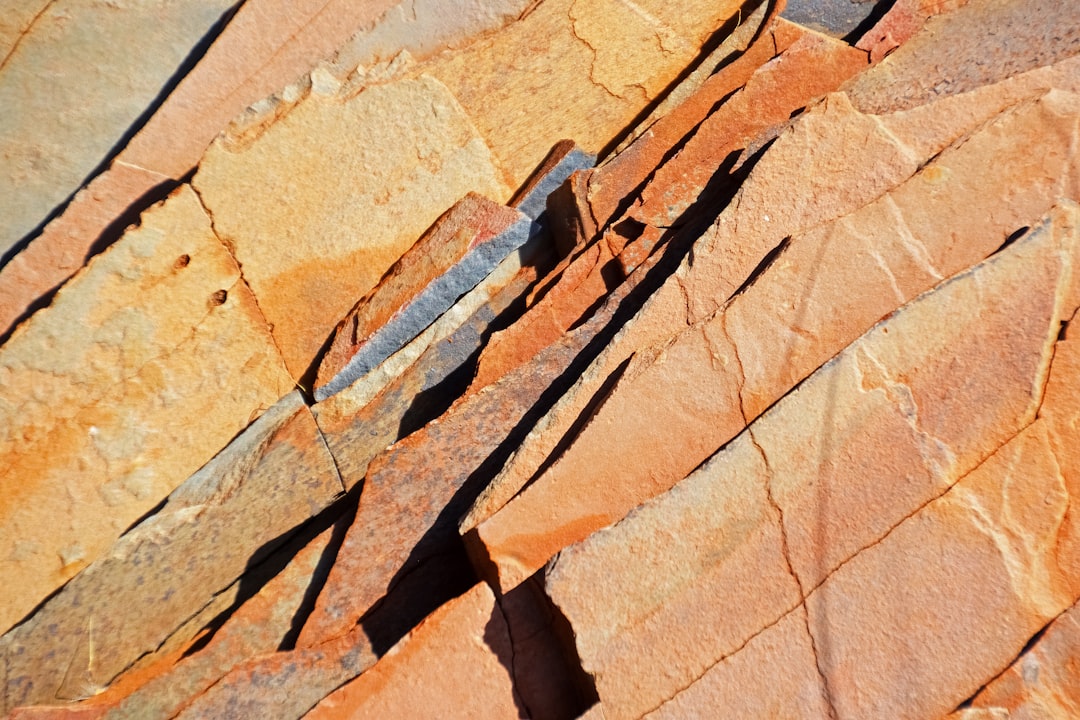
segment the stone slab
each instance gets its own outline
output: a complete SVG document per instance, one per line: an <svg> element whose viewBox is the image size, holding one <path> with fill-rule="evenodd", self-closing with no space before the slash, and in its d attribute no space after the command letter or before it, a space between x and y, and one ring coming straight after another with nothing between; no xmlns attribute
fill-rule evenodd
<svg viewBox="0 0 1080 720"><path fill-rule="evenodd" d="M533 229L533 222L524 214L470 193L442 216L387 272L372 291L356 305L338 326L320 367L315 394L317 400L323 400L365 375L420 334L490 273L503 260L527 241Z"/></svg>
<svg viewBox="0 0 1080 720"><path fill-rule="evenodd" d="M143 656L156 651L172 630L201 609L297 528L327 506L343 490L334 463L302 398L294 391L268 410L224 450L176 489L161 510L129 531L106 552L49 599L30 619L0 639L0 657L7 671L2 709L59 698L78 701L106 686ZM135 617L124 611L133 604L141 609Z"/></svg>
<svg viewBox="0 0 1080 720"><path fill-rule="evenodd" d="M60 289L52 305L21 326L0 350L0 382L6 389L0 403L0 453L5 491L0 513L0 538L4 538L0 576L8 590L0 607L0 627L10 628L46 596L100 556L131 525L220 450L236 433L293 388L264 320L232 257L214 234L196 195L186 186L143 215L142 223Z"/></svg>
<svg viewBox="0 0 1080 720"><path fill-rule="evenodd" d="M229 10L233 0L188 0L184 2L117 3L94 0L58 0L41 5L37 13L19 23L21 33L0 60L0 105L6 108L0 131L0 156L6 158L0 176L0 216L6 218L0 233L0 254L6 255L11 248L43 222L54 209L76 191L162 91L196 45ZM47 77L48 93L39 89Z"/></svg>
<svg viewBox="0 0 1080 720"><path fill-rule="evenodd" d="M508 194L489 152L453 96L435 79L420 77L371 87L352 97L311 94L259 135L234 147L226 137L215 142L203 160L193 182L213 218L216 231L233 250L272 329L287 366L296 378L302 377L338 321L435 220L470 190L500 200ZM338 144L349 147L349 153L328 152L326 148ZM386 116L402 117L401 123L384 123Z"/></svg>
<svg viewBox="0 0 1080 720"><path fill-rule="evenodd" d="M977 693L965 707L950 715L950 720L990 720L1001 717L1028 718L1045 718L1049 720L1066 720L1080 714L1080 670L1076 662L1076 648L1080 646L1080 606L1074 604L1034 637L1035 642L1028 648L1003 672Z"/></svg>
<svg viewBox="0 0 1080 720"><path fill-rule="evenodd" d="M538 480L475 530L469 540L478 557L488 556L491 563L480 571L504 591L531 574L562 547L615 520L641 502L679 480L803 378L895 307L995 250L1010 234L1047 211L1063 191L1074 195L1076 169L1066 149L1076 131L1077 94L1052 91L1042 99L1022 106L945 154L902 186L855 214L794 239L762 275L713 317L686 330L671 344L637 356L573 442ZM1010 194L989 184L997 178L1013 189L1017 177L1025 177L1024 192ZM675 274L690 298L700 297L706 286L687 283ZM1019 140L1048 139L1047 149L1031 152ZM993 216L978 206L979 199L995 197ZM994 172L1007 154L1012 172L1006 177ZM632 467L610 462L614 457L636 457ZM590 491L599 484L611 490L599 497ZM806 276L800 268L818 267L814 276ZM850 277L864 278L854 293ZM841 251L840 237L856 243Z"/></svg>
<svg viewBox="0 0 1080 720"><path fill-rule="evenodd" d="M699 1L675 7L657 0L586 2L574 0L549 0L539 4L504 31L481 40L462 51L431 60L423 69L446 84L469 114L506 173L509 185L520 186L554 143L563 138L573 138L587 152L598 153L631 124L652 100L656 99L697 54L708 36L738 12L739 2L707 3ZM537 108L561 108L560 112L538 112Z"/></svg>
<svg viewBox="0 0 1080 720"><path fill-rule="evenodd" d="M304 717L311 719L347 717L358 718L381 718L425 715L439 708L438 715L450 718L519 718L524 709L513 685L510 634L502 613L497 610L495 597L486 585L481 584L461 597L451 601L431 615L389 652L373 667L323 700Z"/></svg>
<svg viewBox="0 0 1080 720"><path fill-rule="evenodd" d="M1051 612L1080 589L1072 558L1078 552L1059 516L1068 495L1054 489L1053 464L1028 463L1004 450L1031 434L1045 447L1049 422L1066 437L1080 408L1071 385L1074 351L1058 334L1080 303L1073 263L1080 258L1077 206L1069 205L1013 246L902 308L805 381L692 475L612 526L563 551L547 569L547 589L572 624L585 669L594 675L607 717L636 717L658 705L684 713L705 708L718 694L745 693L746 707L766 707L779 696L769 684L738 681L728 666L766 636L776 655L760 662L774 668L794 640L776 641L777 630L808 595L813 646L836 666L835 682L826 670L828 700L868 703L839 717L932 716L933 712L905 706L905 696L964 692L950 682L987 670L986 655L1001 652L1003 637L1014 643L1023 630L986 634L998 622L979 605L999 587L998 579L954 582L947 574L956 557L930 559L946 542L921 543L920 562L943 571L932 583L913 577L881 579L849 583L843 606L814 605L815 592L891 539L893 533L943 496L960 492L979 474L998 478L1042 474L1029 496L1017 495L1016 515L1001 507L1012 495L996 486L983 519L1003 518L1009 527L1000 536L976 523L1003 547L1011 585L1035 611ZM963 642L993 649L952 654L954 632L905 626L911 634L863 626L876 640L860 638L846 626L848 618L888 608L900 623L917 623L915 608L929 607L946 623L955 604L972 607L979 619L962 621L975 634ZM925 657L907 646L908 637L918 637L937 666L918 669L921 681L895 682L913 675L894 666L863 677L863 664ZM830 638L846 634L859 653L841 651ZM976 424L953 410L977 406L984 419ZM1029 533L1055 533L1066 542L1027 541ZM1043 406L1054 412L1035 421Z"/></svg>

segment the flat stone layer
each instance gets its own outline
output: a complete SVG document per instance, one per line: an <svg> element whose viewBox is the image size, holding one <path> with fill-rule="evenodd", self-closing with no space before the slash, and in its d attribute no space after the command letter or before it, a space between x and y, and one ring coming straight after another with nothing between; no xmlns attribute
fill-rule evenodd
<svg viewBox="0 0 1080 720"><path fill-rule="evenodd" d="M288 368L297 379L304 374L337 323L438 217L471 190L498 200L509 196L487 148L454 98L437 80L423 77L370 87L354 97L312 94L259 135L236 146L225 138L217 141L205 155L193 183L213 217L215 229L234 252L274 334ZM385 117L399 117L401 122L387 123ZM329 151L336 146L349 151Z"/></svg>
<svg viewBox="0 0 1080 720"><path fill-rule="evenodd" d="M499 205L478 195L470 194L443 215L390 269L378 284L337 327L333 340L321 364L316 389L316 399L323 400L365 375L417 336L493 270L505 257L519 248L527 241L532 231L532 221L522 213Z"/></svg>
<svg viewBox="0 0 1080 720"><path fill-rule="evenodd" d="M176 627L203 608L295 529L329 504L342 490L340 479L311 414L296 391L268 410L231 444L172 493L163 508L128 532L24 623L0 639L0 662L7 668L2 708L57 699L79 700L104 687L143 656L155 651ZM132 605L141 609L132 617L126 611Z"/></svg>
<svg viewBox="0 0 1080 720"><path fill-rule="evenodd" d="M100 556L134 521L158 504L259 414L293 388L265 322L232 257L215 236L195 194L187 187L143 215L142 223L70 281L57 295L52 306L34 315L0 350L0 477L0 581L7 589L0 604L0 628L7 630L59 586Z"/></svg>
<svg viewBox="0 0 1080 720"><path fill-rule="evenodd" d="M31 9L34 3L16 3L18 29L3 31L0 42L0 105L6 109L0 127L0 213L0 255L6 255L13 245L43 222L52 210L76 191L168 83L194 47L235 2L231 0L194 0L115 3L102 0L55 0ZM13 10L6 3L3 12L6 20Z"/></svg>
<svg viewBox="0 0 1080 720"><path fill-rule="evenodd" d="M304 717L313 720L324 718L380 718L425 715L439 708L439 716L455 718L519 718L522 707L513 685L510 635L502 613L496 609L495 597L486 585L481 584L461 597L451 601L427 618L373 667L326 698Z"/></svg>
<svg viewBox="0 0 1080 720"><path fill-rule="evenodd" d="M678 481L802 379L895 307L997 249L1009 235L1046 211L1063 192L1075 198L1075 161L1067 149L1075 136L1079 95L1051 90L1043 99L1015 108L941 156L905 184L857 212L794 238L757 280L718 312L682 332L674 341L638 354L574 441L540 478L477 529L469 539L478 557L486 555L492 564L482 571L504 591L534 572L562 547L619 518L642 501ZM718 257L695 262L685 281L678 272L673 280L700 303L715 302L717 279L706 270ZM740 244L740 234L729 225L721 231L732 247ZM1011 172L1007 177L993 171L1008 156ZM612 460L621 457L635 457L630 467ZM1023 192L1007 192L1022 177ZM979 203L994 197L993 213ZM1032 150L1025 142L1045 143L1044 149ZM593 493L596 486L608 487L609 493ZM862 279L853 289L850 277ZM719 272L731 272L733 262ZM805 267L817 268L811 277Z"/></svg>
<svg viewBox="0 0 1080 720"><path fill-rule="evenodd" d="M1077 481L1066 463L1075 412L1073 343L1059 340L1059 329L1080 305L1080 286L1074 264L1080 257L1077 207L1070 204L1014 246L902 308L805 381L692 475L617 524L564 551L548 569L547 589L574 627L579 654L597 684L607 717L636 717L658 707L661 717L699 712L724 698L734 700L734 716L759 716L767 707L830 704L839 717L928 717L948 710L993 674L1040 625L1073 602L1080 589L1073 526L1061 516ZM787 662L793 682L777 685L763 670ZM978 406L976 422L961 410Z"/></svg>

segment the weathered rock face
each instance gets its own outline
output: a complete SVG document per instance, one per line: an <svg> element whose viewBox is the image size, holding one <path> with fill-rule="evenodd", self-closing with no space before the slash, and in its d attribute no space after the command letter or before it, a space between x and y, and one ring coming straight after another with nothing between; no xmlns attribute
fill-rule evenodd
<svg viewBox="0 0 1080 720"><path fill-rule="evenodd" d="M925 717L946 712L979 686L979 679L1012 656L1034 629L1072 603L1080 585L1070 552L1053 549L1072 532L1061 523L1071 481L1059 476L1039 409L1056 403L1050 391L1069 381L1060 376L1058 328L1073 315L1079 297L1072 264L1078 258L1076 206L1068 206L1044 226L983 265L933 290L860 339L757 421L696 473L622 522L563 552L548 573L548 590L571 621L585 668L595 677L607 717L635 717L657 707L660 715L692 713L739 691L747 715L780 697L796 706L809 686L841 717ZM763 681L765 667L798 659L788 655L809 630L813 651L802 663L810 684L781 687ZM990 617L1008 617L1014 633L987 630ZM758 680L746 685L747 661L757 668ZM959 414L973 405L982 409L978 419ZM963 573L963 583L947 578L948 573ZM706 522L699 509L714 509Z"/></svg>
<svg viewBox="0 0 1080 720"><path fill-rule="evenodd" d="M26 320L0 338L0 713L16 718L458 717L601 718L676 717L931 718L1072 717L1080 713L1076 610L1080 589L1080 521L1071 509L1080 485L1080 352L1073 326L1080 308L1080 15L1047 0L653 2L416 0L365 3L247 0L118 158L0 276L0 316ZM14 61L58 2L13 6L0 20L0 56ZM27 301L28 287L51 287L78 270L55 294ZM256 91L190 175L202 149Z"/></svg>
<svg viewBox="0 0 1080 720"><path fill-rule="evenodd" d="M191 189L181 189L167 202L145 214L140 225L68 283L52 304L19 329L0 350L2 454L4 496L0 519L3 547L0 574L6 589L0 608L0 626L10 628L46 596L101 555L131 523L154 506L292 386L265 324L234 260L213 233L209 220Z"/></svg>
<svg viewBox="0 0 1080 720"><path fill-rule="evenodd" d="M86 180L170 80L197 43L232 6L231 0L187 0L183 2L124 3L72 0L35 3L4 3L5 29L0 32L0 105L6 108L0 128L0 157L5 158L0 175L0 216L5 218L0 235L0 253L5 254Z"/></svg>
<svg viewBox="0 0 1080 720"><path fill-rule="evenodd" d="M221 140L206 155L193 182L212 216L216 230L235 253L269 323L288 367L297 378L304 374L337 322L429 225L470 190L498 199L508 195L488 150L453 97L439 82L426 77L369 88L353 98L311 95L253 141L240 147ZM347 145L357 151L346 156L321 151L326 143ZM381 121L388 113L400 116L403 122L388 124Z"/></svg>

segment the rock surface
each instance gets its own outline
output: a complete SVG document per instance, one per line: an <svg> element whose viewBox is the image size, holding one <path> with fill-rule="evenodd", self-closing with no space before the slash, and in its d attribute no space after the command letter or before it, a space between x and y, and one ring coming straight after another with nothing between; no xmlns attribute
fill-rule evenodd
<svg viewBox="0 0 1080 720"><path fill-rule="evenodd" d="M336 324L426 228L470 190L499 200L509 195L489 152L452 95L438 81L425 77L372 87L353 97L311 95L256 138L239 147L219 139L206 155L193 182L213 219L215 229L232 249L269 323L287 366L297 379L304 375ZM353 148L348 155L322 151L327 143ZM398 124L381 122L389 114L402 118Z"/></svg>
<svg viewBox="0 0 1080 720"><path fill-rule="evenodd" d="M141 224L69 282L50 307L38 313L0 348L0 384L6 389L0 402L4 496L0 517L0 577L7 590L0 606L0 626L8 629L50 593L101 555L131 523L156 505L257 416L292 388L254 299L242 280L235 261L215 236L195 194L185 187L143 216Z"/></svg>

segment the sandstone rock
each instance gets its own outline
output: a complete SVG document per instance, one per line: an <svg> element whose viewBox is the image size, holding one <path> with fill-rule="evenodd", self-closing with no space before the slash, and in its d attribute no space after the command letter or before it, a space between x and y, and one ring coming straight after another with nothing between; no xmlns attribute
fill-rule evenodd
<svg viewBox="0 0 1080 720"><path fill-rule="evenodd" d="M0 638L0 653L7 671L2 709L56 698L78 700L98 691L145 654L155 651L172 631L284 540L288 533L323 509L342 491L341 481L310 413L296 391L267 411L230 445L174 491L162 509L124 535L104 554L78 575L22 625ZM138 616L128 617L124 610L131 603L140 608Z"/></svg>
<svg viewBox="0 0 1080 720"><path fill-rule="evenodd" d="M35 301L40 301L85 265L95 243L106 232L122 232L114 224L136 199L168 186L170 178L116 161L109 172L101 174L76 194L61 216L46 225L42 234L0 268L0 337L6 335L21 320L34 310Z"/></svg>
<svg viewBox="0 0 1080 720"><path fill-rule="evenodd" d="M35 15L13 18L22 31L0 62L0 103L5 109L5 120L0 127L0 156L6 158L0 176L0 216L6 218L0 236L0 253L5 254L81 185L168 83L191 50L234 3L229 0L193 0L181 3L159 2L117 4L97 1L59 0L40 5ZM22 12L34 12L29 5ZM45 82L48 92L39 90Z"/></svg>
<svg viewBox="0 0 1080 720"><path fill-rule="evenodd" d="M1075 170L1067 148L1075 134L1080 95L1053 91L1043 99L1017 108L938 159L909 181L857 213L794 238L768 268L716 315L686 330L674 342L638 355L577 437L541 477L482 525L468 538L477 556L491 558L482 571L504 591L532 573L560 548L621 517L634 506L678 481L798 382L884 315L943 278L983 258L1031 218L1046 213L1061 192L1076 198ZM1018 176L1028 178L1019 193L994 184L1001 163L1009 163L1008 188ZM704 297L706 274L694 286L676 275L672 280L686 288L688 297ZM992 216L977 206L979 198L998 197ZM1017 140L1048 139L1045 149L1033 150ZM610 462L613 457L636 457L632 467ZM720 259L713 257L693 264L696 270ZM597 485L610 489L601 496L592 491ZM850 277L862 278L858 288L851 287ZM645 406L654 409L645 416L635 409ZM801 269L817 267L810 277ZM714 289L711 298L726 296Z"/></svg>
<svg viewBox="0 0 1080 720"><path fill-rule="evenodd" d="M811 662L821 663L827 697L842 717L933 715L921 702L949 703L934 693L962 691L1013 643L1023 644L1024 623L990 637L984 630L996 615L981 603L999 594L1002 569L1021 600L1039 613L1080 591L1080 576L1069 569L1077 549L1042 537L1070 537L1059 521L1066 495L1053 488L1052 474L1034 482L1033 502L1018 494L1015 517L1001 509L1002 488L985 488L980 497L998 498L973 519L987 538L997 538L1008 563L991 562L986 579L953 554L965 552L951 537L904 546L920 560L882 562L879 577L854 579L834 591L825 588L907 526L927 526L916 520L925 509L964 496L975 477L1008 478L1015 468L1054 468L1030 453L1031 465L1005 451L1048 422L1035 416L1040 406L1061 407L1061 393L1074 400L1054 424L1067 437L1080 405L1068 384L1072 363L1049 363L1074 354L1058 338L1060 324L1072 316L1080 300L1072 263L1080 256L1076 205L1057 211L1050 223L981 265L936 288L871 331L801 385L696 472L619 523L562 552L548 570L548 590L572 623L584 667L594 675L607 717L634 717L671 699L661 710L684 714L739 692L749 717L787 696L770 683L747 683L744 673L786 662L795 639L780 640L780 626L805 612L799 605L808 596L809 615L796 623L813 634ZM961 652L954 654L958 632L938 626L932 631L906 625L923 611L954 623L959 605L969 632ZM888 567L918 567L920 562L943 572L932 579L884 577ZM918 669L919 682L895 683L913 671L889 665L906 656L938 660ZM759 641L772 648L749 668L737 671ZM861 635L848 626L848 618L876 615L891 631L860 620ZM974 422L954 411L976 404L985 415ZM965 581L950 580L948 568L963 565ZM1003 513L1006 526L998 536L992 523ZM838 632L852 647L842 651L834 636ZM907 646L912 637L922 643L921 654ZM925 695L905 706L905 692Z"/></svg>
<svg viewBox="0 0 1080 720"><path fill-rule="evenodd" d="M96 251L98 239L112 240L112 222L125 213L143 209L143 194L161 181L179 180L195 166L210 143L234 116L312 71L318 61L335 54L328 69L344 78L358 66L388 59L404 48L419 58L442 46L459 44L477 34L496 28L522 9L522 0L480 3L473 0L410 3L407 14L403 4L385 0L370 2L261 0L243 3L211 46L107 169L73 200L58 219L45 227L42 234L0 271L0 333L4 332L40 297L63 282ZM2 24L11 16L12 26L34 6L20 1L3 13ZM140 175L137 185L127 176Z"/></svg>
<svg viewBox="0 0 1080 720"><path fill-rule="evenodd" d="M422 380L420 386L412 386L414 394L428 392L464 367L482 344L493 322L509 322L505 316L555 260L555 250L546 231L550 223L545 205L546 195L573 171L592 164L593 158L569 142L557 146L512 203L534 221L530 238L470 291L463 296L436 321L406 345L364 376L352 382L345 391L346 396L333 403L320 402L319 410L328 422L337 424L342 418L356 414L406 370Z"/></svg>
<svg viewBox="0 0 1080 720"><path fill-rule="evenodd" d="M311 583L325 579L326 559L334 529L321 530L314 538L301 536L288 544L300 544L299 550L281 572L271 577L259 591L228 616L226 621L214 630L203 630L210 636L205 646L197 649L190 645L172 652L151 664L124 673L102 693L79 703L62 707L35 706L16 709L11 717L37 718L58 717L86 720L102 718L141 720L173 717L193 697L199 695L236 665L252 656L273 652L288 636Z"/></svg>
<svg viewBox="0 0 1080 720"><path fill-rule="evenodd" d="M588 152L598 153L634 120L699 52L707 37L739 10L739 2L706 3L699 0L678 7L655 0L586 3L575 0L545 0L502 32L477 42L462 51L435 58L424 66L424 71L444 82L469 114L513 185L519 186L556 141L570 136Z"/></svg>
<svg viewBox="0 0 1080 720"><path fill-rule="evenodd" d="M396 262L373 290L361 300L338 326L329 349L323 359L316 389L316 399L322 400L361 378L421 333L486 276L508 255L523 245L530 235L532 221L522 213L499 205L478 195L470 194L448 211Z"/></svg>
<svg viewBox="0 0 1080 720"><path fill-rule="evenodd" d="M589 320L490 386L463 394L444 414L387 449L372 462L372 450L387 434L383 423L392 422L396 432L398 416L369 407L356 417L339 411L325 418L319 411L316 415L347 486L365 479L358 514L342 548L333 571L299 640L302 645L341 635L383 596L395 576L458 543L455 524L483 487L489 474L502 461L501 452L518 440L521 428L529 425L537 403L561 389L556 384L572 364L584 362L603 340L620 305L633 295L651 269L659 261L652 260L624 283ZM415 394L405 394L394 399L397 404L415 402ZM393 385L382 392L399 392Z"/></svg>
<svg viewBox="0 0 1080 720"><path fill-rule="evenodd" d="M64 286L50 308L39 312L0 349L0 382L6 389L0 404L5 495L0 517L4 547L0 554L0 579L8 589L0 606L0 627L9 628L51 592L101 555L123 531L214 455L229 439L292 388L257 306L234 260L216 238L195 194L185 187L143 216L141 224Z"/></svg>
<svg viewBox="0 0 1080 720"><path fill-rule="evenodd" d="M1039 67L1050 65L1080 53L1080 18L1054 0L969 0L965 3L949 3L954 9L927 19L922 29L871 70L852 80L845 88L853 103L860 111L878 114L923 105L935 98L969 91ZM1009 37L1007 44L996 41L997 37Z"/></svg>
<svg viewBox="0 0 1080 720"><path fill-rule="evenodd" d="M213 218L215 229L233 250L269 322L286 363L296 378L303 375L335 324L430 224L470 190L498 198L507 196L488 151L453 97L435 80L424 77L369 88L353 98L312 94L243 148L219 139L206 155L193 182ZM349 153L328 153L324 147L338 143L349 146ZM402 122L384 123L386 116L400 117Z"/></svg>
<svg viewBox="0 0 1080 720"><path fill-rule="evenodd" d="M967 3L969 0L897 0L883 17L856 42L856 47L867 51L875 63L897 48L918 32L929 18L942 13L953 11Z"/></svg>
<svg viewBox="0 0 1080 720"><path fill-rule="evenodd" d="M1021 654L1003 673L996 677L972 699L969 705L949 716L951 720L990 720L997 717L1028 718L1045 718L1049 720L1065 720L1076 716L1080 709L1080 676L1076 662L1076 648L1080 646L1080 605L1074 604L1040 632L1035 643Z"/></svg>
<svg viewBox="0 0 1080 720"><path fill-rule="evenodd" d="M524 709L514 688L512 676L512 652L508 628L501 612L497 611L495 598L486 585L480 585L436 611L369 670L327 697L304 717L309 718L365 717L378 718L425 715L438 711L439 716L467 718L517 718Z"/></svg>

